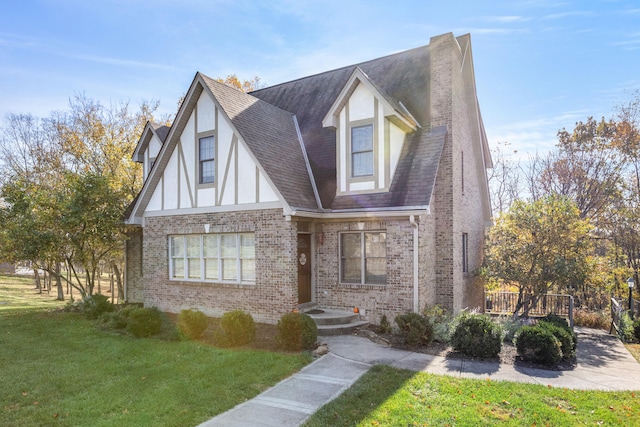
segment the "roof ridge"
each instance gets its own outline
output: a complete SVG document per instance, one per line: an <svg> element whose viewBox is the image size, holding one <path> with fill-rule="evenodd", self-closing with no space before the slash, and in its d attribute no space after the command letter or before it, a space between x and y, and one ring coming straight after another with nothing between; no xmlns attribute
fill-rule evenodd
<svg viewBox="0 0 640 427"><path fill-rule="evenodd" d="M207 83L212 82L225 88L225 90L229 89L229 93L233 93L235 95L249 97L257 102L270 107L268 108L276 109L280 111L289 115L294 116L295 114L289 111L285 110L262 99L245 92L239 90L219 81L208 76L203 73L199 72L202 77Z"/></svg>
<svg viewBox="0 0 640 427"><path fill-rule="evenodd" d="M305 76L300 77L295 79L283 82L270 86L254 90L248 93L249 94L271 89L279 86L286 85L303 80L320 76L351 68L359 68L365 64L376 61L388 58L397 55L405 54L409 52L421 49L427 48L431 45L427 44L427 45L420 46L413 48L385 55L375 58L364 61L358 63L340 67L334 69L328 70Z"/></svg>

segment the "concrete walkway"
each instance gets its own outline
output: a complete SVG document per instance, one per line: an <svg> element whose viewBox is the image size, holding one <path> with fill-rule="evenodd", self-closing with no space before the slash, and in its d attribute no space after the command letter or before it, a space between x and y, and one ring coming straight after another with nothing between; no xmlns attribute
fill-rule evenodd
<svg viewBox="0 0 640 427"><path fill-rule="evenodd" d="M201 427L223 426L228 427L261 426L283 427L300 425L320 407L337 397L354 383L373 365L384 364L404 369L469 378L511 381L578 389L623 390L640 390L640 365L617 338L599 330L576 328L578 338L577 355L578 365L570 371L553 371L515 366L514 365L446 358L384 347L359 336L343 336L321 337L329 345L330 353L315 361L297 373L256 397L202 424Z"/></svg>

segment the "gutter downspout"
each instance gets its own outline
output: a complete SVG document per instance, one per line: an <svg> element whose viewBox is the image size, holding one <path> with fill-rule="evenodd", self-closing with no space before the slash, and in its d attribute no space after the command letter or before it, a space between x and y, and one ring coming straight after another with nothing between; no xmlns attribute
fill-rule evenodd
<svg viewBox="0 0 640 427"><path fill-rule="evenodd" d="M419 264L418 247L419 249L418 240L418 225L416 221L414 215L410 215L409 221L413 229L413 310L415 313L419 313L419 299L418 301L419 293L419 282L418 278Z"/></svg>

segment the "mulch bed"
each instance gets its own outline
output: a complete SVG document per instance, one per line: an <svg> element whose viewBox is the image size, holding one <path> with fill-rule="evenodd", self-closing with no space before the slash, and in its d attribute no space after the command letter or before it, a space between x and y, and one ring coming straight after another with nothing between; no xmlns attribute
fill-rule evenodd
<svg viewBox="0 0 640 427"><path fill-rule="evenodd" d="M571 359L564 359L553 367L538 364L523 360L518 354L515 346L511 343L503 342L500 353L494 358L477 358L468 356L456 351L448 344L433 341L428 346L411 346L407 344L401 336L392 334L376 334L380 337L386 340L391 347L414 352L438 356L450 359L459 359L500 363L532 368L556 371L562 371L571 370L575 368L577 361L575 357ZM369 331L375 332L375 326L370 326Z"/></svg>
<svg viewBox="0 0 640 427"><path fill-rule="evenodd" d="M550 367L522 360L513 344L504 342L499 355L494 358L474 358L455 351L449 344L432 341L428 346L411 346L406 344L401 336L392 334L376 334L387 341L391 347L414 352L443 357L450 359L460 359L502 363L524 367L556 371L574 370L577 362L575 358L567 360L564 359L554 367ZM276 341L277 329L276 325L256 323L256 335L254 341L243 348L272 351L282 351L278 346ZM215 331L219 330L219 318L210 318L208 327L200 341L212 345L216 345ZM369 325L368 331L376 332L375 326ZM322 342L322 336L317 339ZM176 316L171 314L174 321Z"/></svg>

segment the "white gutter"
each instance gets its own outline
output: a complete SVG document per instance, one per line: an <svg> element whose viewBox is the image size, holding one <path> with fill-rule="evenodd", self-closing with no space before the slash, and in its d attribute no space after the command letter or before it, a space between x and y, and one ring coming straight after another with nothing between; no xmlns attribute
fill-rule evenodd
<svg viewBox="0 0 640 427"><path fill-rule="evenodd" d="M412 226L413 230L413 310L415 313L419 313L419 282L418 278L419 266L419 257L418 251L419 247L418 236L418 225L416 221L414 215L410 215L409 221Z"/></svg>
<svg viewBox="0 0 640 427"><path fill-rule="evenodd" d="M369 208L365 210L333 210L324 212L310 211L304 210L297 208L293 208L289 215L293 216L320 219L351 219L364 218L397 217L418 216L426 214L430 215L430 207L428 206L420 206L404 208L404 209L395 207L389 208Z"/></svg>

